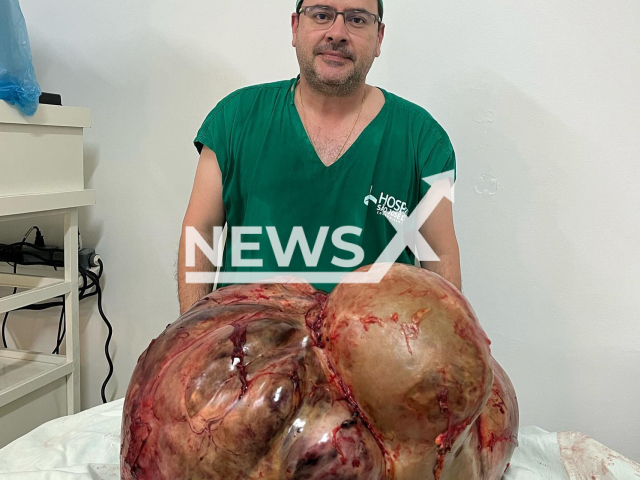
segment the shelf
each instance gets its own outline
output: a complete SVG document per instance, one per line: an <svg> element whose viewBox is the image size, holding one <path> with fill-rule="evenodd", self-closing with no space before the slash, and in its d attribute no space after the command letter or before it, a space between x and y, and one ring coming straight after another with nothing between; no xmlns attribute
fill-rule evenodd
<svg viewBox="0 0 640 480"><path fill-rule="evenodd" d="M93 205L95 204L95 191L91 189L84 190L37 194L24 194L18 195L0 196L0 221L5 220L11 220L11 218L1 218L10 216L52 211L69 208Z"/></svg>
<svg viewBox="0 0 640 480"><path fill-rule="evenodd" d="M61 106L39 104L36 113L32 116L25 116L14 106L9 105L5 102L0 102L0 123L26 125L34 125L64 127L84 127L86 128L91 126L91 118L90 109L86 108Z"/></svg>
<svg viewBox="0 0 640 480"><path fill-rule="evenodd" d="M19 308L69 293L71 290L71 282L63 279L28 275L0 273L0 286L24 288L29 289L21 292L0 297L0 313L15 310Z"/></svg>
<svg viewBox="0 0 640 480"><path fill-rule="evenodd" d="M64 356L52 355L12 350L13 351L0 350L0 408L58 379L70 374L74 368L73 361L67 361Z"/></svg>
<svg viewBox="0 0 640 480"><path fill-rule="evenodd" d="M40 105L34 116L26 116L13 106L0 102L0 217L0 222L39 217L62 216L64 243L64 271L37 276L31 272L16 274L0 272L0 286L17 287L21 291L0 297L0 314L65 295L65 356L5 349L0 349L0 408L6 407L1 419L7 424L22 425L25 417L29 417L44 399L50 399L45 403L55 402L63 380L66 400L65 413L70 414L80 411L80 374L78 270L78 208L95 204L95 190L85 189L84 172L84 129L91 126L91 113L89 109L63 106ZM41 388L53 382L60 384L54 392ZM17 432L1 436L5 440Z"/></svg>

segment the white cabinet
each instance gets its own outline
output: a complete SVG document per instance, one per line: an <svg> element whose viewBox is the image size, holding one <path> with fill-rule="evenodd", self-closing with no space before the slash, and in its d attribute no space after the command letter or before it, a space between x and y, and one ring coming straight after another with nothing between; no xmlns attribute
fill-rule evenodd
<svg viewBox="0 0 640 480"><path fill-rule="evenodd" d="M16 294L0 297L0 322L6 312L64 294L66 320L65 355L56 355L7 349L0 349L0 447L25 432L21 428L31 429L36 418L48 401L44 396L52 395L51 402L60 402L60 391L64 390L64 413L71 414L80 411L79 367L78 268L78 208L95 204L95 191L84 189L83 158L83 128L90 126L90 110L81 108L41 105L33 117L25 117L15 108L0 100L0 232L4 222L25 218L58 214L64 223L64 278L52 278L32 275L0 273L0 286L20 287Z"/></svg>

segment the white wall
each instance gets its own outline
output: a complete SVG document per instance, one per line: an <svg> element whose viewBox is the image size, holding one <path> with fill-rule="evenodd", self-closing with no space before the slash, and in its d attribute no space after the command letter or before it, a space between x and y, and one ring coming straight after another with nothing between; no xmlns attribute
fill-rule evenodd
<svg viewBox="0 0 640 480"><path fill-rule="evenodd" d="M632 459L640 460L640 321L639 193L640 163L640 5L636 0L540 2L462 2L406 0L386 3L387 39L368 80L427 108L450 134L460 163L455 212L462 257L463 288L493 342L493 353L509 374L518 392L522 425L536 424L548 430L580 430ZM86 135L86 180L97 192L97 204L80 215L85 245L95 246L106 264L104 310L114 325L116 376L109 389L111 399L123 396L139 353L178 313L174 270L181 224L198 158L191 141L208 111L228 92L246 85L294 77L298 72L289 26L294 1L246 2L212 2L128 1L94 2L23 0L37 74L44 91L62 93L66 105L90 107L94 126ZM97 404L106 366L101 350L106 332L90 299L82 320L83 408ZM53 319L48 329L31 329L49 344L54 338Z"/></svg>

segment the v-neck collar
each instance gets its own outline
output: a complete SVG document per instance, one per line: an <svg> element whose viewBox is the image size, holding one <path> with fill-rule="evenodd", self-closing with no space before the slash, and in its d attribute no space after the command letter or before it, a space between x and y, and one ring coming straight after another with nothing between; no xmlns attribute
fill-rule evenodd
<svg viewBox="0 0 640 480"><path fill-rule="evenodd" d="M295 94L297 84L300 78L300 73L296 78L292 79L292 83L289 89L289 104L293 111L292 118L296 132L311 150L318 166L326 170L332 169L335 165L350 163L349 161L343 162L353 157L352 151L361 141L361 139L367 135L370 129L382 119L386 113L390 100L388 92L382 88L377 86L382 92L385 98L385 102L377 115L373 118L356 139L353 143L336 161L329 165L325 165L320 158L312 142L307 133L299 113L295 104Z"/></svg>

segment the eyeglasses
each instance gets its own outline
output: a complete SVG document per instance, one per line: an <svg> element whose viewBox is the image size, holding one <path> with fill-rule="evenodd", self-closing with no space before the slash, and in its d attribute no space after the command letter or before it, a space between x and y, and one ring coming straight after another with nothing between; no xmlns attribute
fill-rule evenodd
<svg viewBox="0 0 640 480"><path fill-rule="evenodd" d="M344 12L340 12L328 6L308 6L301 9L299 13L303 13L309 18L321 29L327 29L331 28L340 14L344 16L346 28L353 33L362 33L373 26L377 22L379 23L381 20L379 16L364 10L351 10Z"/></svg>

